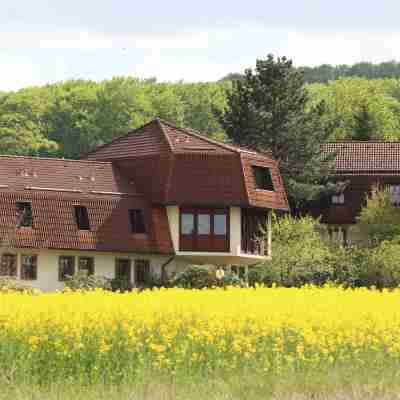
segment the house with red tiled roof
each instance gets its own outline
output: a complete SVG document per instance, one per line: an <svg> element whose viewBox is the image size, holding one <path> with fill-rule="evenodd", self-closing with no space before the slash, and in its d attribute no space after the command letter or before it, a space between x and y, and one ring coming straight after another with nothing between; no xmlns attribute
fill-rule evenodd
<svg viewBox="0 0 400 400"><path fill-rule="evenodd" d="M234 265L245 271L248 266L268 259L271 255L270 210L288 210L287 198L277 164L270 154L262 154L216 141L191 130L179 128L165 121L156 119L84 155L81 160L8 156L0 156L0 275L14 276L43 290L62 289L65 278L78 272L122 279L135 286L143 286L150 275L167 275L182 270L192 264ZM261 229L268 229L267 245L261 239Z"/></svg>
<svg viewBox="0 0 400 400"><path fill-rule="evenodd" d="M345 242L355 241L354 230L350 229L356 225L358 215L366 202L366 196L374 185L390 186L393 194L393 203L400 205L400 142L378 141L342 141L344 142L328 143L323 145L322 150L326 155L334 154L334 177L336 181L348 182L343 191L321 201L313 210L314 215L321 217L321 222L329 227L330 234L337 236Z"/></svg>

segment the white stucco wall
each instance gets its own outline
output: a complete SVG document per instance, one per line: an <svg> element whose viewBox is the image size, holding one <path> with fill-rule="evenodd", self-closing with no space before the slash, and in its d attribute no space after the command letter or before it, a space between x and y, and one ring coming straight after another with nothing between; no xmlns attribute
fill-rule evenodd
<svg viewBox="0 0 400 400"><path fill-rule="evenodd" d="M21 277L21 255L37 255L37 279L32 281L24 280L24 284L37 288L43 291L53 291L62 289L65 283L58 281L59 261L59 256L76 256L75 267L77 271L78 257L93 257L94 261L95 275L104 276L108 278L115 278L115 263L117 258L126 258L131 260L131 276L134 284L134 276L135 260L149 260L150 264L151 274L161 275L161 266L169 260L171 256L165 256L145 254L123 253L103 253L95 252L73 251L43 250L29 250L19 249L12 253L17 254L17 278ZM188 263L183 260L177 259L168 264L166 270L169 275L184 269Z"/></svg>

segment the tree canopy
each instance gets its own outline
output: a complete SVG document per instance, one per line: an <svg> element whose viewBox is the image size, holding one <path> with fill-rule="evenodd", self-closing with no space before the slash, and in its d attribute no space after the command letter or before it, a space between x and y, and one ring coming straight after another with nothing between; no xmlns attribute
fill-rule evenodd
<svg viewBox="0 0 400 400"><path fill-rule="evenodd" d="M329 125L324 123L324 103L320 102L309 106L309 94L305 86L302 74L293 67L292 61L285 58L275 58L270 54L266 60L257 60L255 70L247 69L244 78L233 83L233 89L228 94L228 105L224 113L220 115L221 123L229 138L234 142L262 152L270 151L279 162L281 171L292 206L299 207L306 202L315 198L323 189L322 181L327 174L326 163L322 163L320 145L328 140L330 135Z"/></svg>

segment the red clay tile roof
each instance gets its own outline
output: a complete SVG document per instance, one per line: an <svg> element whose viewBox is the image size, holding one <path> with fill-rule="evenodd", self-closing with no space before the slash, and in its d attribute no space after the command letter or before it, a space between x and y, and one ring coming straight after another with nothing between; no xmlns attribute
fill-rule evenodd
<svg viewBox="0 0 400 400"><path fill-rule="evenodd" d="M329 143L322 145L322 150L327 154L336 153L335 164L335 172L342 174L348 173L353 174L361 173L364 174L370 173L371 174L400 173L400 142L367 141L363 142L350 141L346 142Z"/></svg>
<svg viewBox="0 0 400 400"><path fill-rule="evenodd" d="M178 127L167 121L157 118L140 127L131 131L126 134L115 139L109 143L98 147L82 156L83 158L92 159L105 159L127 158L135 156L158 154L164 154L169 150L175 153L204 153L225 154L230 152L239 153L246 153L266 157L271 157L270 153L263 154L249 149L225 143L211 138L192 129Z"/></svg>
<svg viewBox="0 0 400 400"><path fill-rule="evenodd" d="M36 187L54 189L58 189L77 193L92 194L96 192L120 192L137 193L132 183L127 181L120 173L116 166L109 162L89 161L17 156L8 156L0 155L0 187L9 186L10 190L15 191L31 190Z"/></svg>
<svg viewBox="0 0 400 400"><path fill-rule="evenodd" d="M124 170L127 176L134 180L138 188L155 204L206 205L256 207L288 210L288 205L284 187L280 176L278 163L272 158L271 154L265 154L217 141L190 129L179 128L168 122L159 119L155 119L143 127L129 133L125 136L116 139L108 145L102 146L85 155L86 159L99 160L112 160ZM271 169L276 191L270 192L250 189L255 185L251 167L254 163ZM150 145L146 148L140 145L137 152L138 137ZM153 140L144 138L149 135Z"/></svg>
<svg viewBox="0 0 400 400"><path fill-rule="evenodd" d="M172 253L173 249L168 230L159 228L166 224L167 217L150 204L120 172L118 167L109 162L88 161L10 156L0 156L0 247L6 247L67 249L123 252L160 253ZM31 202L33 218L33 228L16 228L17 220L16 201ZM143 209L148 234L132 235L129 219L129 209ZM90 225L90 231L79 230L76 224L74 212L75 204L87 207Z"/></svg>

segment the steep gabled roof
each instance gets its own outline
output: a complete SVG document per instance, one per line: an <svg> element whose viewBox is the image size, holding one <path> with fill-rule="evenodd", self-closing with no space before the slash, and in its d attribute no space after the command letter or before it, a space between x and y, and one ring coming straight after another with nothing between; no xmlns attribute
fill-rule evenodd
<svg viewBox="0 0 400 400"><path fill-rule="evenodd" d="M395 142L373 141L350 141L344 142L329 143L322 145L322 151L327 154L336 153L335 164L335 169L337 173L348 173L352 174L363 173L381 174L390 173L400 173L400 141Z"/></svg>
<svg viewBox="0 0 400 400"><path fill-rule="evenodd" d="M225 143L211 138L192 129L178 127L171 123L160 118L156 118L146 124L119 137L107 144L99 146L90 152L81 157L91 159L104 159L127 158L134 155L137 156L143 155L162 154L169 151L175 153L213 153L217 154L236 153L246 153L268 158L271 154L264 154L241 147Z"/></svg>
<svg viewBox="0 0 400 400"><path fill-rule="evenodd" d="M159 120L155 119L140 127L131 131L124 135L116 138L109 143L97 147L92 151L82 155L82 159L98 159L107 160L128 158L134 156L148 155L163 154L167 153L171 150L171 146L162 128Z"/></svg>

